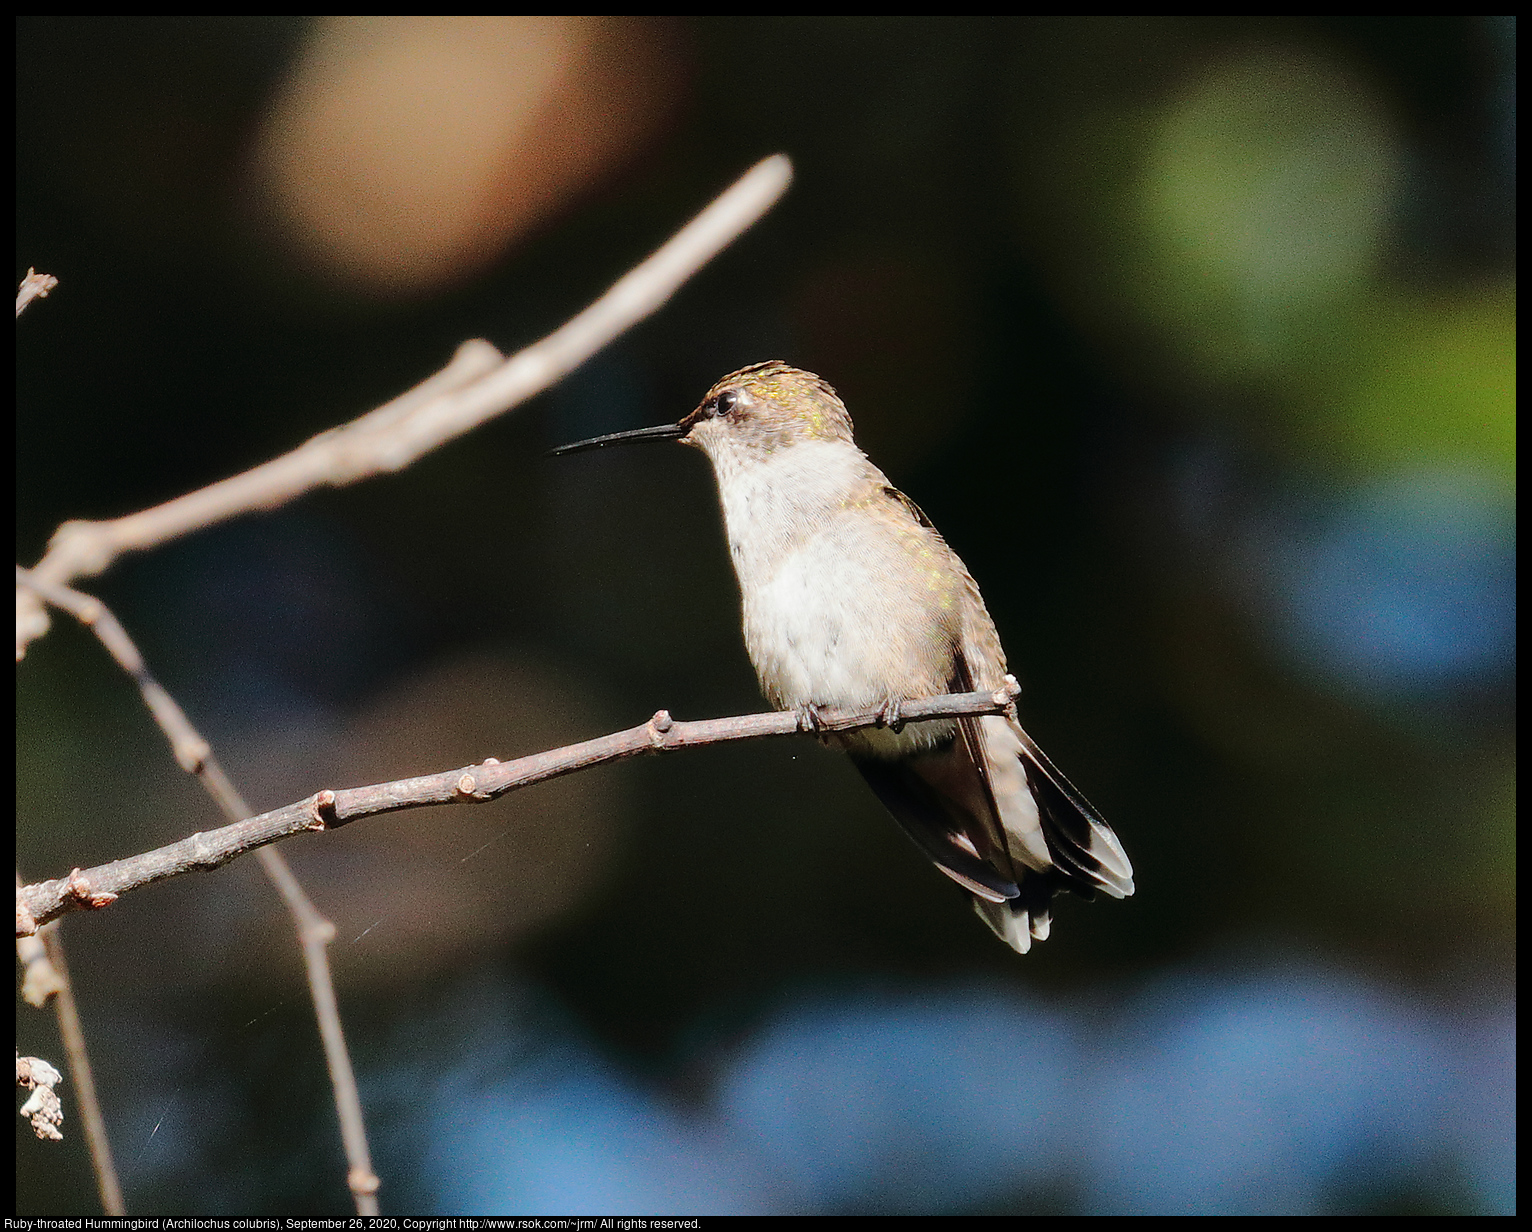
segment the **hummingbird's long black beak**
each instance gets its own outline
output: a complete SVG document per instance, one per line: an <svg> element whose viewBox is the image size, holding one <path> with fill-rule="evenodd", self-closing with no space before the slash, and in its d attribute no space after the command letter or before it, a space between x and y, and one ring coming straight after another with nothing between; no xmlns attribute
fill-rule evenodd
<svg viewBox="0 0 1532 1232"><path fill-rule="evenodd" d="M637 429L609 434L557 447L548 451L548 456L555 456L599 448L620 443L679 439L691 429L691 423L682 422L674 424Z"/></svg>

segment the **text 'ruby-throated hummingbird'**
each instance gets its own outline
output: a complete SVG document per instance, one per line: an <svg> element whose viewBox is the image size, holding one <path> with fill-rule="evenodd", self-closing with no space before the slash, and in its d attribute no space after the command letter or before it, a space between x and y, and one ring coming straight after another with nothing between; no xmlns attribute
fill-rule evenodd
<svg viewBox="0 0 1532 1232"><path fill-rule="evenodd" d="M818 376L778 362L766 362L736 371L715 384L694 412L675 424L616 433L554 449L560 454L634 441L674 440L703 449L713 465L742 600L745 643L764 693L773 706L814 716L819 709L882 710L895 721L886 726L824 737L847 752L884 805L936 867L973 894L974 908L996 933L1020 953L1049 934L1053 895L1067 889L1090 900L1098 890L1118 899L1134 893L1131 864L1113 831L1013 719L1000 715L897 723L899 703L943 694L1003 688L1008 667L993 621L968 570L913 501L895 488L854 443L850 414L832 388Z"/></svg>

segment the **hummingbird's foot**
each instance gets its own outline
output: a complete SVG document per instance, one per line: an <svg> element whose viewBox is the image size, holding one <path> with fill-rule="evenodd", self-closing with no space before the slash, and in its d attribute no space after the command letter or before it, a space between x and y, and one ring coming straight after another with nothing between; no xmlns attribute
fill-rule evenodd
<svg viewBox="0 0 1532 1232"><path fill-rule="evenodd" d="M812 703L805 703L796 708L797 719L799 730L824 739L830 729L830 722L822 708Z"/></svg>
<svg viewBox="0 0 1532 1232"><path fill-rule="evenodd" d="M904 727L900 702L896 699L888 699L879 710L878 726L887 728L897 735Z"/></svg>

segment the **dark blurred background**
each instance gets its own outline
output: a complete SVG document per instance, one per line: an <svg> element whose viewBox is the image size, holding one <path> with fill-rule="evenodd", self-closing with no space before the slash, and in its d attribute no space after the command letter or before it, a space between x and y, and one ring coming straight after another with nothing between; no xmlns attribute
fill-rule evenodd
<svg viewBox="0 0 1532 1232"><path fill-rule="evenodd" d="M549 445L680 417L722 373L774 357L820 372L845 396L868 454L929 513L978 578L1021 682L1026 726L1113 823L1136 864L1131 900L1060 904L1053 937L1022 959L995 940L897 829L847 764L802 738L606 766L477 808L411 812L284 847L340 936L331 951L389 1213L1511 1213L1514 1209L1514 18L637 19L445 18L22 18L18 28L18 278L31 265L61 281L18 322L18 560L32 564L61 520L122 515L242 470L377 405L436 369L469 336L515 351L565 321L762 155L788 152L798 177L786 201L652 317L546 395L395 476L317 495L127 560L87 586L112 605L258 809L312 793L550 747L638 723L661 706L689 719L760 710L706 460L659 447L547 461ZM131 1213L342 1215L349 1207L331 1102L291 925L251 861L137 893L64 929ZM19 860L29 879L130 854L220 823L92 639L62 620L18 668ZM64 1144L17 1136L20 1213L98 1211L67 1084ZM50 1016L19 1008L20 1046L62 1063Z"/></svg>

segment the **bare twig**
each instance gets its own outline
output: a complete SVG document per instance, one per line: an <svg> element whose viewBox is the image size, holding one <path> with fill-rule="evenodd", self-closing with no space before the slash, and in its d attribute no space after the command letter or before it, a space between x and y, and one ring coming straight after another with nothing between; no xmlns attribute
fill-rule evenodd
<svg viewBox="0 0 1532 1232"><path fill-rule="evenodd" d="M38 935L18 938L18 955L24 966L23 997L31 1004L39 1008L51 998L74 1084L76 1100L105 1213L113 1216L127 1213L95 1087L77 1003L74 999L58 924L42 927ZM39 1137L62 1138L63 1106L52 1088L58 1077L55 1071L54 1080L33 1095L39 1105L32 1118Z"/></svg>
<svg viewBox="0 0 1532 1232"><path fill-rule="evenodd" d="M78 615L133 677L182 767L200 778L229 818L246 818L250 811L182 710L151 676L126 633L101 603L62 587L70 579L101 572L126 551L145 549L241 513L278 506L320 486L340 486L403 467L429 451L548 388L624 330L662 306L682 284L776 203L792 177L792 165L781 155L763 161L579 316L508 361L487 342L464 343L444 370L368 415L315 437L288 454L167 503L103 523L63 523L31 578L17 577L17 660L48 627L38 594ZM283 858L263 839L244 848L262 847L259 858L296 919L348 1156L348 1181L360 1215L377 1214L377 1187L325 949L335 930L310 902ZM90 890L90 875L76 870L63 883L73 906L104 906L117 895L106 883ZM30 272L17 297L17 317L34 296L45 296L58 280ZM17 892L17 936L34 933L40 923ZM108 1156L102 1194L111 1213Z"/></svg>
<svg viewBox="0 0 1532 1232"><path fill-rule="evenodd" d="M60 990L61 980L48 958L46 949L40 937L35 934L35 924L18 918L18 934L25 928L31 935L17 935L17 956L23 970L21 989L23 999L34 1008L41 1008ZM16 877L18 891L24 882L18 869ZM18 900L18 911L24 910Z"/></svg>
<svg viewBox="0 0 1532 1232"><path fill-rule="evenodd" d="M792 165L780 154L757 165L642 264L623 277L597 302L549 336L508 360L482 340L464 344L445 369L381 408L319 436L266 464L148 510L105 522L71 521L60 526L31 579L17 578L17 660L32 641L46 633L49 621L38 596L75 578L103 571L126 551L141 550L247 511L275 507L319 486L339 486L405 467L426 452L519 404L561 379L616 336L663 305L685 281L768 210L787 188ZM262 849L261 859L298 923L349 1160L348 1182L361 1214L375 1214L378 1182L369 1160L356 1086L344 1045L325 950L334 928L310 903L278 852ZM246 818L249 810L173 699L153 680L125 632L97 601L69 591L61 603L87 622L135 679L183 768L199 776L229 817ZM92 874L76 870L62 882L65 905L43 920L29 910L28 895L18 890L18 937L35 932L39 925L71 908L104 906L117 897L110 874L92 888ZM18 295L18 315L30 298L48 293L57 280L30 274ZM218 866L240 851L209 861L198 856L200 835L193 835L189 868ZM254 838L242 850L261 848L281 835ZM133 884L144 884L171 874L161 872Z"/></svg>
<svg viewBox="0 0 1532 1232"><path fill-rule="evenodd" d="M431 805L487 802L512 790L602 764L642 754L741 740L792 735L804 729L799 715L786 711L693 722L678 722L662 709L648 722L625 731L503 763L495 759L440 773L350 789L325 789L305 799L211 832L199 833L159 849L18 889L18 934L74 910L104 908L125 892L185 873L215 869L252 850L303 832L332 830L360 818ZM1016 690L1013 680L1003 690L948 695L901 704L902 722L973 715L1010 713ZM845 732L881 724L882 710L859 712L826 711L817 716L820 732Z"/></svg>
<svg viewBox="0 0 1532 1232"><path fill-rule="evenodd" d="M348 1182L360 1215L377 1214L379 1180L372 1168L360 1100L341 1023L326 950L335 933L333 924L316 909L280 852L266 846L258 853L264 870L283 899L296 924L321 1037L332 1082L348 1165ZM17 580L91 629L119 666L137 682L147 709L166 737L181 768L197 777L231 822L249 816L250 808L214 757L209 742L198 733L178 704L151 674L139 650L110 610L100 600L70 588L42 582L18 568ZM50 952L62 942L56 936L50 944Z"/></svg>
<svg viewBox="0 0 1532 1232"><path fill-rule="evenodd" d="M104 571L124 552L143 549L244 512L275 507L319 486L342 486L376 474L397 471L424 454L548 388L621 333L662 306L682 284L765 213L784 192L791 178L791 163L778 154L759 163L644 262L625 275L599 300L544 339L506 360L486 341L466 342L447 367L412 390L356 420L323 433L293 451L253 469L155 507L109 521L69 521L59 527L34 572L42 582L63 583ZM18 591L17 658L47 628L46 616L32 598Z"/></svg>
<svg viewBox="0 0 1532 1232"><path fill-rule="evenodd" d="M46 274L38 274L30 267L18 290L16 305L17 318L34 298L45 298L58 284L58 279L54 276Z"/></svg>
<svg viewBox="0 0 1532 1232"><path fill-rule="evenodd" d="M126 1210L94 1082L81 1021L69 978L61 936L56 925L43 929L41 935L18 943L18 956L24 964L23 995L29 1003L39 1007L52 999L75 1088L75 1096L106 1215L121 1216ZM63 1107L51 1083L38 1085L23 1112L35 1103L40 1106L33 1116L34 1129L42 1136L62 1138ZM58 284L58 278L29 269L17 294L16 311L17 317L33 299L46 297Z"/></svg>
<svg viewBox="0 0 1532 1232"><path fill-rule="evenodd" d="M313 906L282 854L267 846L258 852L264 868L297 920L310 989L333 1090L344 1149L348 1163L347 1182L359 1215L378 1215L379 1207L377 1193L381 1183L371 1162L359 1092L344 1035L328 959L327 946L335 938L335 926Z"/></svg>
<svg viewBox="0 0 1532 1232"><path fill-rule="evenodd" d="M68 1061L75 1099L85 1133L104 1209L107 1215L119 1216L126 1213L125 1202L114 1164L90 1064L77 1004L74 998L57 925L42 929L43 940L60 985L54 999L56 1014Z"/></svg>

